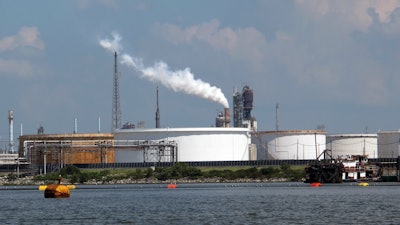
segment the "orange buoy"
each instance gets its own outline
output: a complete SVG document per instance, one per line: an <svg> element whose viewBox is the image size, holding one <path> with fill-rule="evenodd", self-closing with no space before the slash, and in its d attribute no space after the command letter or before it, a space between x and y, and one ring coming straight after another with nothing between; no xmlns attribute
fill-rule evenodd
<svg viewBox="0 0 400 225"><path fill-rule="evenodd" d="M319 182L314 182L309 185L312 187L320 187L321 185L321 183Z"/></svg>
<svg viewBox="0 0 400 225"><path fill-rule="evenodd" d="M47 186L44 192L45 199L46 198L66 198L70 197L70 192L69 188L65 185L59 184L51 184Z"/></svg>
<svg viewBox="0 0 400 225"><path fill-rule="evenodd" d="M169 189L173 189L177 188L177 185L175 184L168 184L167 187Z"/></svg>

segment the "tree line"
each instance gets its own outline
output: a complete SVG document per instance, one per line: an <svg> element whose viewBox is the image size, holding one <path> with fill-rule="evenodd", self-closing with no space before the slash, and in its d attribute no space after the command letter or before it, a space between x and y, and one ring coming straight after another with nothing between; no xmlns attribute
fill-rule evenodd
<svg viewBox="0 0 400 225"><path fill-rule="evenodd" d="M142 169L134 169L123 171L106 170L94 171L84 171L72 165L68 165L61 169L59 173L49 173L45 175L38 175L34 177L34 181L47 181L56 180L60 175L72 183L80 183L82 184L92 180L105 183L117 180L130 179L134 180L147 179L156 179L160 181L183 179L193 180L210 178L229 181L233 181L239 179L269 180L276 179L284 179L290 181L299 181L305 178L305 173L304 168L292 169L289 164L284 163L279 166L274 166L257 168L255 167L239 169L235 168L229 169L216 169L202 170L196 167L190 166L184 163L177 163L170 167L161 167Z"/></svg>

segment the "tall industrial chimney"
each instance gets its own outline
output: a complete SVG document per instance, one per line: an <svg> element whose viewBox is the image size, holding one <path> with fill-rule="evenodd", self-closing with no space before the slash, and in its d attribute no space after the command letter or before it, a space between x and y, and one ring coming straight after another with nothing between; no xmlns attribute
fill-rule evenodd
<svg viewBox="0 0 400 225"><path fill-rule="evenodd" d="M156 121L156 128L160 128L160 118L159 103L159 94L158 85L157 87L156 95L157 97L157 104L156 115L156 119L155 117Z"/></svg>
<svg viewBox="0 0 400 225"><path fill-rule="evenodd" d="M76 117L74 120L74 132L72 133L76 134L78 132L78 128L77 119Z"/></svg>
<svg viewBox="0 0 400 225"><path fill-rule="evenodd" d="M8 116L9 122L9 148L11 153L14 154L14 148L13 131L13 123L14 115L12 110L10 110L9 113L9 118Z"/></svg>
<svg viewBox="0 0 400 225"><path fill-rule="evenodd" d="M225 115L224 113L225 119L225 127L230 127L230 112L229 108L225 108Z"/></svg>

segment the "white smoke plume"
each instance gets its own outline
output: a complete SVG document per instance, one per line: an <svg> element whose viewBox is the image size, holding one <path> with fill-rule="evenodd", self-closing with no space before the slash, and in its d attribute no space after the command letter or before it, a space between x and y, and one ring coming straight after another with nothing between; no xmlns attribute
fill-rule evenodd
<svg viewBox="0 0 400 225"><path fill-rule="evenodd" d="M105 39L99 41L99 44L104 48L113 52L118 52L122 51L122 46L120 45L121 37L118 33L114 32L112 32L113 40Z"/></svg>
<svg viewBox="0 0 400 225"><path fill-rule="evenodd" d="M121 54L121 63L141 72L142 76L153 82L159 82L168 88L176 92L181 92L193 95L212 101L222 104L225 108L229 108L229 104L221 89L210 85L210 84L199 79L195 79L189 68L185 68L184 70L171 71L166 63L162 62L155 63L152 67L146 67L144 66L141 58L136 58L126 54ZM118 52L122 50L122 46L120 45L121 37L116 33L112 33L113 39L114 40L104 39L99 42L102 47L113 52L116 51Z"/></svg>

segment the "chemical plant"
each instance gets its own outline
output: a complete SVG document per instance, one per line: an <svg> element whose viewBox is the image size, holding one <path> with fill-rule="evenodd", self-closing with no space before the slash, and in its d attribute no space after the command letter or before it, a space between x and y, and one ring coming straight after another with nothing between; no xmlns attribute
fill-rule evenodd
<svg viewBox="0 0 400 225"><path fill-rule="evenodd" d="M233 123L231 119L231 113L229 108L225 108L215 117L215 127L171 128L160 128L161 113L159 108L158 87L157 92L155 120L155 128L148 128L128 123L121 126L121 117L117 60L117 52L114 56L114 70L112 108L111 133L80 133L76 132L68 134L45 134L43 127L39 127L37 135L19 135L19 141L18 152L15 151L13 128L14 112L9 110L9 144L0 156L0 164L3 168L13 166L24 167L34 174L51 172L56 171L68 164L76 164L151 163L198 162L220 162L233 161L237 162L279 160L314 160L326 150L331 150L334 158L346 155L366 155L370 158L395 158L399 156L399 148L400 132L381 132L377 134L356 134L326 135L325 130L279 130L278 125L275 131L257 131L257 119L251 115L254 94L252 89L246 84L241 91L235 90L233 94Z"/></svg>

